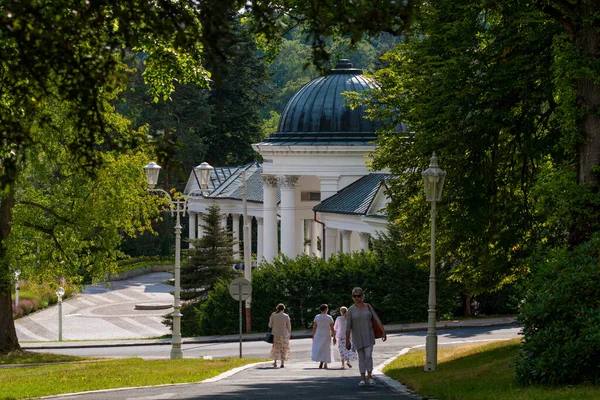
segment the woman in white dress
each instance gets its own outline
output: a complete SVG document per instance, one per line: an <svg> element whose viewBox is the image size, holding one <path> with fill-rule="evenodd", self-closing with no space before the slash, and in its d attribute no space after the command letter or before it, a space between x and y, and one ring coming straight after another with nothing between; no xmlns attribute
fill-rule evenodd
<svg viewBox="0 0 600 400"><path fill-rule="evenodd" d="M345 364L350 368L352 367L351 362L357 359L357 355L355 351L346 348L346 319L347 307L343 306L339 309L340 315L335 319L334 329L336 334L336 338L338 343L338 350L340 357L342 369L345 369Z"/></svg>
<svg viewBox="0 0 600 400"><path fill-rule="evenodd" d="M328 313L328 308L327 304L322 304L319 309L322 312L316 316L313 323L312 337L313 341L311 359L313 361L319 362L319 368L328 368L327 364L333 362L333 350L331 344L332 340L331 339L333 336L333 344L335 345L336 341L333 318Z"/></svg>

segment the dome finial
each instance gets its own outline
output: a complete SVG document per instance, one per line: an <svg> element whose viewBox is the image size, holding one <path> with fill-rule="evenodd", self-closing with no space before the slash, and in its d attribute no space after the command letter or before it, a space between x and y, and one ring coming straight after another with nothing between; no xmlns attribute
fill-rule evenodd
<svg viewBox="0 0 600 400"><path fill-rule="evenodd" d="M353 66L349 59L345 58L339 60L335 67L335 69L351 69Z"/></svg>

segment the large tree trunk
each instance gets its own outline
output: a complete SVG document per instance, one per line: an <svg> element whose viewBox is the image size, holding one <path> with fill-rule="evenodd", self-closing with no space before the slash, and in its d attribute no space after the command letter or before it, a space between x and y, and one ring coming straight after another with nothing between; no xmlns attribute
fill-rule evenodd
<svg viewBox="0 0 600 400"><path fill-rule="evenodd" d="M591 76L581 77L576 81L577 101L576 107L582 111L582 118L579 122L581 127L583 140L579 150L579 184L592 184L597 194L600 174L597 169L600 165L600 86L597 82L598 77L596 64L600 53L600 31L595 23L600 12L600 3L591 1L582 5L578 13L579 17L576 21L569 21L566 27L578 52L592 72ZM595 212L578 215L574 226L569 235L569 244L573 246L589 240L597 222L594 216Z"/></svg>
<svg viewBox="0 0 600 400"><path fill-rule="evenodd" d="M0 207L0 308L0 355L8 353L20 349L14 325L14 321L12 313L12 302L11 295L12 273L5 258L7 238L10 234L12 218L12 210L15 203L14 195L15 191L14 183L12 182L7 185L7 193L1 198Z"/></svg>
<svg viewBox="0 0 600 400"><path fill-rule="evenodd" d="M592 171L592 167L600 165L600 85L593 80L598 80L598 76L592 72L594 76L582 78L577 82L577 107L583 110L582 130L584 141L580 148L580 154L579 183L598 183L599 171ZM600 52L600 31L597 25L585 21L574 36L575 44L580 54L590 67L597 62ZM595 21L600 13L600 5L591 1L582 14L581 19Z"/></svg>

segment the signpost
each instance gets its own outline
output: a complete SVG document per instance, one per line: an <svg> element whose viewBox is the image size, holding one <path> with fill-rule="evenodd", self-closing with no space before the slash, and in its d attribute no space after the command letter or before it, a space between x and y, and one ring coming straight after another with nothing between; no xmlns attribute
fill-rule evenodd
<svg viewBox="0 0 600 400"><path fill-rule="evenodd" d="M239 357L242 358L242 315L243 313L242 302L250 297L252 290L251 284L249 280L240 277L233 280L229 287L229 292L233 299L239 301L239 330L240 340L239 349L240 353Z"/></svg>

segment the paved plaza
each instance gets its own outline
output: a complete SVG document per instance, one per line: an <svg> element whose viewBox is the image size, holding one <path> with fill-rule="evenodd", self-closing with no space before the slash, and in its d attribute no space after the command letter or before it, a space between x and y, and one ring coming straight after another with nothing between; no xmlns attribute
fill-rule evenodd
<svg viewBox="0 0 600 400"><path fill-rule="evenodd" d="M162 316L172 312L173 297L170 293L174 287L164 283L173 276L165 272L143 275L126 280L113 282L109 285L89 285L80 293L63 301L63 312L62 325L63 340L96 340L141 339L154 338L170 334L170 329L162 324ZM14 321L19 342L44 341L58 341L58 308L54 306Z"/></svg>

